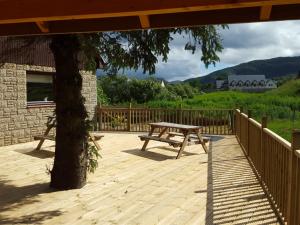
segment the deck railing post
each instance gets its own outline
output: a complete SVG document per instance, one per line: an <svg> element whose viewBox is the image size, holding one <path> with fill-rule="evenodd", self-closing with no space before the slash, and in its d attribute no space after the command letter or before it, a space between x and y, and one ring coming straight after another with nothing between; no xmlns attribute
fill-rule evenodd
<svg viewBox="0 0 300 225"><path fill-rule="evenodd" d="M183 117L182 119L183 115L182 104L181 102L180 107L179 119L179 123L182 124L183 122Z"/></svg>
<svg viewBox="0 0 300 225"><path fill-rule="evenodd" d="M288 181L288 206L287 221L289 225L298 225L297 223L299 222L296 217L298 213L296 208L300 209L299 203L297 197L297 177L299 172L297 169L297 163L298 157L296 154L296 150L300 150L300 130L294 130L292 134L292 141L291 145L292 149L290 156L290 163Z"/></svg>
<svg viewBox="0 0 300 225"><path fill-rule="evenodd" d="M260 148L261 156L261 176L263 181L265 181L265 150L264 145L265 147L265 140L266 142L265 137L264 128L267 128L267 118L265 115L263 118L262 116L261 127L261 150Z"/></svg>
<svg viewBox="0 0 300 225"><path fill-rule="evenodd" d="M247 130L246 134L247 140L246 144L247 142L246 150L249 157L250 153L250 131L249 133L250 129L250 122L249 118L250 119L252 115L250 114L252 114L251 110L248 110L247 126Z"/></svg>
<svg viewBox="0 0 300 225"><path fill-rule="evenodd" d="M239 133L240 142L242 142L242 119L243 107L240 107L239 119L240 129L240 135Z"/></svg>
<svg viewBox="0 0 300 225"><path fill-rule="evenodd" d="M97 108L97 114L99 115L98 120L98 130L101 131L102 127L102 111L101 104L100 102Z"/></svg>
<svg viewBox="0 0 300 225"><path fill-rule="evenodd" d="M236 115L235 110L230 110L232 111L229 111L231 126L231 130L232 134L236 135L236 123L235 125L236 121Z"/></svg>
<svg viewBox="0 0 300 225"><path fill-rule="evenodd" d="M132 103L130 102L129 104L127 118L127 129L130 133L131 129L131 113Z"/></svg>

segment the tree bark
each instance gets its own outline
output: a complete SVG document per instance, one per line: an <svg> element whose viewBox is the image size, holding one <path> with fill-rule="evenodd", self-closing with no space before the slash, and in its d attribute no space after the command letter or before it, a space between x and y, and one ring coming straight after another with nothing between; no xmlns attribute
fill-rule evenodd
<svg viewBox="0 0 300 225"><path fill-rule="evenodd" d="M74 189L83 187L86 183L88 155L87 152L87 127L85 121L87 117L87 113L84 104L84 99L81 93L82 87L82 78L79 72L78 54L80 50L80 43L76 35L58 35L53 37L50 47L54 56L56 67L55 89L56 111L56 118L57 122L56 133L56 143L54 165L51 174L51 181L50 186L57 189Z"/></svg>

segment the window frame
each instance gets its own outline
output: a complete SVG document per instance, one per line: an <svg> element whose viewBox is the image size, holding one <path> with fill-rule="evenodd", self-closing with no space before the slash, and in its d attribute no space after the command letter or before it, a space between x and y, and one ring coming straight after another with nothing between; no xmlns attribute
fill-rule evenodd
<svg viewBox="0 0 300 225"><path fill-rule="evenodd" d="M56 73L54 72L35 71L34 71L28 70L26 72L26 102L27 108L32 108L49 107L54 107L56 106L55 99L55 83ZM28 97L27 82L28 84L27 77L29 75L37 75L50 76L52 77L52 81L53 91L52 89L54 96L54 101L28 101Z"/></svg>

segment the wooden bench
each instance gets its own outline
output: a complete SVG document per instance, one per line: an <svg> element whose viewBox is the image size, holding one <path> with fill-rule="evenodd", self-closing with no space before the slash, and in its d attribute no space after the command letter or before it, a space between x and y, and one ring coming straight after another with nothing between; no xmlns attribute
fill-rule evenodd
<svg viewBox="0 0 300 225"><path fill-rule="evenodd" d="M43 135L36 135L38 136L34 136L34 140L48 140L55 141L55 136Z"/></svg>
<svg viewBox="0 0 300 225"><path fill-rule="evenodd" d="M56 127L56 120L55 116L49 116L46 124L47 128L43 135L38 135L34 136L34 140L39 140L39 144L37 146L35 150L40 150L45 140L48 140L55 141L55 136L53 135L49 135L50 132L52 128ZM96 142L105 136L104 135L98 134L91 134L89 131L88 134L88 142L92 142L94 145L98 150L101 150L101 146Z"/></svg>
<svg viewBox="0 0 300 225"><path fill-rule="evenodd" d="M163 138L156 136L143 135L138 137L142 140L140 141L151 140L162 142L168 143L174 147L181 147L182 143L182 142L175 140L174 140Z"/></svg>
<svg viewBox="0 0 300 225"><path fill-rule="evenodd" d="M89 131L88 134L88 141L93 142L93 143L98 150L102 150L101 149L100 145L96 142L99 140L104 137L104 135L96 134L91 134Z"/></svg>
<svg viewBox="0 0 300 225"><path fill-rule="evenodd" d="M104 136L105 135L95 134L90 134L90 138L89 136L88 141L92 141L93 137L95 141L101 140Z"/></svg>
<svg viewBox="0 0 300 225"><path fill-rule="evenodd" d="M34 140L48 140L55 141L55 136L43 135L36 135L38 136L34 136ZM92 136L96 142L97 141L104 137L104 135L102 135L92 134L91 137L88 138L88 141L92 141Z"/></svg>
<svg viewBox="0 0 300 225"><path fill-rule="evenodd" d="M181 133L175 132L168 132L167 135L168 133L168 137L173 137L178 136L183 137L185 136ZM210 137L202 137L203 141L206 143L208 143L210 141ZM199 138L195 135L193 134L188 137L191 139L197 139ZM194 142L197 143L199 142Z"/></svg>
<svg viewBox="0 0 300 225"><path fill-rule="evenodd" d="M45 135L38 135L34 136L34 140L38 140L40 141L36 149L36 150L40 150L45 140L48 140L55 141L55 136L51 135L43 134ZM93 143L99 151L101 148L99 144L96 142L99 141L102 137L103 139L104 135L98 134L91 134L89 131L88 136L88 141Z"/></svg>

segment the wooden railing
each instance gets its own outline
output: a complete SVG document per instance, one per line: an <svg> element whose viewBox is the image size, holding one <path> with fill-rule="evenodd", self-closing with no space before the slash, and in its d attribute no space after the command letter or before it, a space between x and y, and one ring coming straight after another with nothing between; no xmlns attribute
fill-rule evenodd
<svg viewBox="0 0 300 225"><path fill-rule="evenodd" d="M285 223L293 225L300 225L300 151L300 131L294 131L293 133L292 144L279 136L267 128L267 121L264 117L261 124L250 118L252 117L237 110L235 112L236 136L250 163L253 167L269 199L277 213L278 217Z"/></svg>
<svg viewBox="0 0 300 225"><path fill-rule="evenodd" d="M154 122L162 122L160 121L175 123L192 125L203 126L202 132L208 134L234 134L234 110L228 109L211 110L177 109L146 108L130 108L132 107L125 108L103 107L99 107L97 111L97 130L102 131L121 131L144 132L149 131L149 123Z"/></svg>

